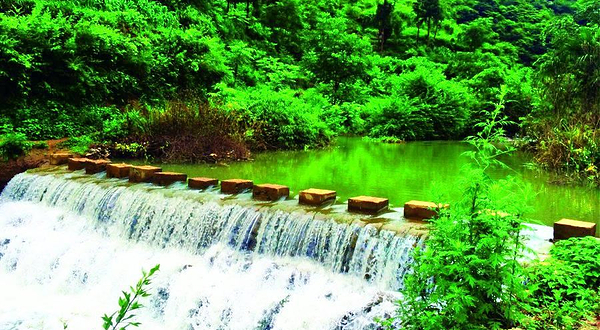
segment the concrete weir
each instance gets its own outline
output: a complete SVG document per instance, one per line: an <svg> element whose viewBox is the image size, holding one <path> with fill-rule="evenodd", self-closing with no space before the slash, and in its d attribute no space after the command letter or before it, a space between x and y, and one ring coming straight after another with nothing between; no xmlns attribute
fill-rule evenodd
<svg viewBox="0 0 600 330"><path fill-rule="evenodd" d="M219 181L219 180L214 178L198 177L194 177L196 178L192 178L188 179L188 187L191 189L197 189L202 190L217 186Z"/></svg>
<svg viewBox="0 0 600 330"><path fill-rule="evenodd" d="M289 197L289 187L281 185L275 184L257 184L259 185L254 185L253 190L253 198L257 200L270 201L277 201Z"/></svg>
<svg viewBox="0 0 600 330"><path fill-rule="evenodd" d="M160 167L144 165L145 166L131 166L129 173L129 182L150 182L152 179L155 173L163 171Z"/></svg>
<svg viewBox="0 0 600 330"><path fill-rule="evenodd" d="M568 239L569 238L575 237L594 236L596 232L596 224L594 223L575 220L569 219L562 219L554 223L553 227L554 231L554 240Z"/></svg>
<svg viewBox="0 0 600 330"><path fill-rule="evenodd" d="M80 170L84 169L89 159L85 158L69 158L68 161L68 170L73 171Z"/></svg>
<svg viewBox="0 0 600 330"><path fill-rule="evenodd" d="M253 185L253 181L249 180L239 179L231 179L227 180L223 180L221 183L221 192L225 194L238 194L246 190L252 189Z"/></svg>
<svg viewBox="0 0 600 330"><path fill-rule="evenodd" d="M430 219L436 217L440 210L449 208L449 204L438 204L431 202L411 200L411 201L404 203L404 217L406 218L423 220L424 219Z"/></svg>
<svg viewBox="0 0 600 330"><path fill-rule="evenodd" d="M111 163L110 162L109 160L104 160L100 159L102 160L88 160L85 165L86 174L94 174L102 172L106 170L106 166Z"/></svg>
<svg viewBox="0 0 600 330"><path fill-rule="evenodd" d="M49 161L50 165L60 165L67 164L69 159L75 157L75 155L71 153L63 152L58 152L60 153L55 153L51 155L50 154L50 159Z"/></svg>
<svg viewBox="0 0 600 330"><path fill-rule="evenodd" d="M426 235L427 220L436 217L442 209L449 209L449 204L437 204L432 202L412 200L405 203L403 208L390 209L388 198L368 196L359 196L348 199L346 209L342 208L343 204L336 202L336 191L313 188L300 191L297 201L289 198L290 190L287 186L268 183L255 185L252 180L240 179L221 180L220 190L221 194L236 195L251 191L252 199L229 197L218 197L222 202L242 204L259 209L265 207L274 210L281 210L287 212L316 212L313 219L324 219L332 218L338 222L372 227L378 230L384 230L403 234L407 232L418 233L417 235ZM200 194L207 196L217 196L211 188L219 186L219 179L203 177L188 178L186 173L162 172L162 168L148 165L136 166L123 163L114 165L107 160L92 160L85 158L70 157L67 161L69 171L85 169L87 174L94 174L105 170L107 178L129 178L129 183L151 183L164 186L177 182L187 182L189 193L200 190ZM567 219L562 219L554 224L554 240L585 236L594 236L597 224ZM67 155L57 155L55 163L62 163ZM498 214L502 217L509 215L501 212L490 211L494 215ZM275 202L279 203L256 203L251 200ZM165 192L171 193L169 188Z"/></svg>
<svg viewBox="0 0 600 330"><path fill-rule="evenodd" d="M387 210L389 205L389 199L367 196L359 196L348 199L348 210L352 212L356 212L370 214L377 214Z"/></svg>
<svg viewBox="0 0 600 330"><path fill-rule="evenodd" d="M153 183L164 186L167 186L176 182L186 182L187 180L187 174L183 173L171 172L156 172L153 176L152 181Z"/></svg>
<svg viewBox="0 0 600 330"><path fill-rule="evenodd" d="M299 195L299 203L307 205L318 206L323 205L329 202L334 202L336 198L336 192L332 190L327 190L312 188L305 190L301 191Z"/></svg>
<svg viewBox="0 0 600 330"><path fill-rule="evenodd" d="M106 169L106 174L108 178L125 178L129 176L130 169L132 166L128 164L122 163L118 164L107 164Z"/></svg>

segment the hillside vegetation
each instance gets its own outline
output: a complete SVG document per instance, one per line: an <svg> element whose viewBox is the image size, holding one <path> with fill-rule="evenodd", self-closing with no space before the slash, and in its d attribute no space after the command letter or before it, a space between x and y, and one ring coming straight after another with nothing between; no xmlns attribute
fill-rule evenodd
<svg viewBox="0 0 600 330"><path fill-rule="evenodd" d="M522 137L542 165L600 182L599 31L598 1L486 0L246 0L106 0L102 1L2 0L0 6L0 128L4 134L24 134L30 141L71 137L73 145L106 142L116 154L136 156L143 155L188 161L207 160L210 153L236 159L248 156L248 150L316 148L327 145L338 134L357 134L383 140L459 139L474 132L476 126L505 93L504 114L514 123L506 129L511 136Z"/></svg>

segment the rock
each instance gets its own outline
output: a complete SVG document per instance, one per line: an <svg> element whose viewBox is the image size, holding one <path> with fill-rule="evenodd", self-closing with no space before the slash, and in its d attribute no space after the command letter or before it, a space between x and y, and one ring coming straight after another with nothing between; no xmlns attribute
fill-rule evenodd
<svg viewBox="0 0 600 330"><path fill-rule="evenodd" d="M254 185L253 190L253 198L257 200L268 201L276 201L282 198L287 198L289 195L289 187L281 185L275 184L260 184L258 185Z"/></svg>
<svg viewBox="0 0 600 330"><path fill-rule="evenodd" d="M151 166L147 165L141 166L131 166L129 174L129 182L150 182L155 173L163 171L160 167Z"/></svg>
<svg viewBox="0 0 600 330"><path fill-rule="evenodd" d="M372 197L368 196L359 196L348 199L348 211L355 212L370 214L376 214L380 212L388 209L389 204L389 200L385 198Z"/></svg>
<svg viewBox="0 0 600 330"><path fill-rule="evenodd" d="M88 160L85 166L86 172L86 174L95 174L100 172L105 171L107 164L111 164L109 160Z"/></svg>
<svg viewBox="0 0 600 330"><path fill-rule="evenodd" d="M596 224L594 223L574 220L568 219L562 219L554 223L554 240L567 239L573 237L595 236L596 230Z"/></svg>
<svg viewBox="0 0 600 330"><path fill-rule="evenodd" d="M63 152L59 152L50 155L50 162L49 160L50 165L60 165L67 164L69 159L69 158L73 158L75 156L71 153Z"/></svg>
<svg viewBox="0 0 600 330"><path fill-rule="evenodd" d="M106 169L108 179L109 178L124 178L129 176L129 174L131 166L130 164L121 163L119 164L107 164Z"/></svg>
<svg viewBox="0 0 600 330"><path fill-rule="evenodd" d="M243 191L248 189L252 189L253 185L253 181L249 180L237 179L231 179L229 180L223 180L221 183L221 192L227 194L237 194Z"/></svg>
<svg viewBox="0 0 600 330"><path fill-rule="evenodd" d="M430 219L435 217L438 213L441 208L449 208L449 204L436 204L432 202L418 201L413 200L405 203L404 208L404 218L423 219Z"/></svg>
<svg viewBox="0 0 600 330"><path fill-rule="evenodd" d="M152 179L153 183L164 186L167 186L175 182L186 182L187 178L187 174L183 173L171 172L158 172L153 175Z"/></svg>
<svg viewBox="0 0 600 330"><path fill-rule="evenodd" d="M312 205L313 206L318 206L331 201L335 201L336 197L336 191L311 188L306 190L301 191L299 195L299 200L300 204Z"/></svg>
<svg viewBox="0 0 600 330"><path fill-rule="evenodd" d="M69 158L68 161L68 170L73 171L77 170L81 170L85 168L87 163L87 162L91 160L87 158Z"/></svg>
<svg viewBox="0 0 600 330"><path fill-rule="evenodd" d="M218 184L218 179L202 177L196 177L194 178L190 178L188 181L188 187L191 189L206 189L212 186L217 186Z"/></svg>

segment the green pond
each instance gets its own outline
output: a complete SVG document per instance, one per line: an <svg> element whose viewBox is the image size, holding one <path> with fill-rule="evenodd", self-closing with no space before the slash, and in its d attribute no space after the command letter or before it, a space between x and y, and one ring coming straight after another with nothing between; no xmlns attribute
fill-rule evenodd
<svg viewBox="0 0 600 330"><path fill-rule="evenodd" d="M266 152L253 154L254 160L223 165L195 164L160 164L164 171L185 172L190 177L204 176L217 178L221 180L235 178L250 179L257 183L275 183L289 186L294 197L301 189L318 188L336 190L340 201L345 201L352 196L367 195L389 198L391 207L397 207L410 200L431 200L443 192L451 193L460 177L460 169L468 160L461 154L471 148L467 143L453 141L415 142L399 144L376 143L353 137L342 137L337 139L335 145L325 150ZM498 177L507 174L519 175L531 184L535 194L534 211L528 215L532 222L550 225L561 218L569 218L600 223L600 189L577 186L559 185L549 183L552 179L550 174L537 170L527 169L525 165L530 160L526 154L516 154L504 160L513 170L499 170L492 174Z"/></svg>

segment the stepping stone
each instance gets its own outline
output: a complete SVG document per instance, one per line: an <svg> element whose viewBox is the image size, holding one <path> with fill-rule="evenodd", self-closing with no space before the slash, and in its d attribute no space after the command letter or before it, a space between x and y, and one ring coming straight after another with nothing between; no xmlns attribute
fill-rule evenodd
<svg viewBox="0 0 600 330"><path fill-rule="evenodd" d="M221 183L221 192L227 194L237 194L245 190L252 189L253 185L253 181L249 180L239 179L232 179L228 180L223 180Z"/></svg>
<svg viewBox="0 0 600 330"><path fill-rule="evenodd" d="M554 240L567 239L573 237L595 236L596 230L596 224L594 223L574 220L568 219L562 219L554 223Z"/></svg>
<svg viewBox="0 0 600 330"><path fill-rule="evenodd" d="M404 208L404 218L423 219L430 219L436 217L441 207L445 209L449 208L449 204L437 204L432 202L418 201L413 200L405 203Z"/></svg>
<svg viewBox="0 0 600 330"><path fill-rule="evenodd" d="M150 182L155 173L163 171L160 167L151 166L147 165L141 166L131 166L129 173L129 182Z"/></svg>
<svg viewBox="0 0 600 330"><path fill-rule="evenodd" d="M108 160L88 160L85 166L86 172L86 174L95 174L100 172L105 171L106 167L111 162Z"/></svg>
<svg viewBox="0 0 600 330"><path fill-rule="evenodd" d="M200 177L196 177L194 178L190 178L188 181L188 187L191 189L206 189L212 186L217 186L218 184L218 179L212 178Z"/></svg>
<svg viewBox="0 0 600 330"><path fill-rule="evenodd" d="M67 164L69 159L74 157L74 154L66 152L59 152L50 155L50 162L49 160L50 165L60 165Z"/></svg>
<svg viewBox="0 0 600 330"><path fill-rule="evenodd" d="M107 164L106 169L108 179L109 178L124 178L129 176L130 169L133 165L122 163L120 164Z"/></svg>
<svg viewBox="0 0 600 330"><path fill-rule="evenodd" d="M287 198L289 195L289 187L283 185L273 184L257 184L259 185L254 185L253 190L253 198L257 200L266 201L276 201L282 198Z"/></svg>
<svg viewBox="0 0 600 330"><path fill-rule="evenodd" d="M388 209L389 204L389 200L385 198L381 198L368 196L359 196L348 199L348 211L355 212L370 214L376 214L380 212Z"/></svg>
<svg viewBox="0 0 600 330"><path fill-rule="evenodd" d="M158 172L153 175L152 179L153 183L164 186L167 186L175 182L186 182L187 180L187 174L183 173L171 172Z"/></svg>
<svg viewBox="0 0 600 330"><path fill-rule="evenodd" d="M299 198L299 203L309 205L315 206L319 206L331 201L335 201L336 197L336 191L311 188L306 190L300 191Z"/></svg>
<svg viewBox="0 0 600 330"><path fill-rule="evenodd" d="M73 171L77 170L81 170L85 168L87 163L90 159L86 158L69 158L68 161L68 170Z"/></svg>

